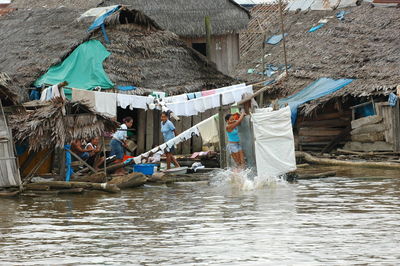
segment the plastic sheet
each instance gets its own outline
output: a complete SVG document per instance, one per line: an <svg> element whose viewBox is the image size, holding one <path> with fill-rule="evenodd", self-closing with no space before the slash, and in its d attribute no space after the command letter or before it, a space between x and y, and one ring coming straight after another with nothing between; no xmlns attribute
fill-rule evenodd
<svg viewBox="0 0 400 266"><path fill-rule="evenodd" d="M311 84L299 92L286 98L279 100L278 103L281 107L285 106L287 104L290 106L292 114L292 123L295 124L297 116L297 108L301 105L305 103L319 98L330 94L344 87L353 81L352 79L340 79L336 80L328 78L321 78Z"/></svg>
<svg viewBox="0 0 400 266"><path fill-rule="evenodd" d="M255 142L255 151L257 170L257 176L263 178L274 178L286 173L296 170L296 166L294 142L291 120L291 114L290 107L286 107L276 111L270 111L266 109L259 109L256 113L252 114L252 118Z"/></svg>

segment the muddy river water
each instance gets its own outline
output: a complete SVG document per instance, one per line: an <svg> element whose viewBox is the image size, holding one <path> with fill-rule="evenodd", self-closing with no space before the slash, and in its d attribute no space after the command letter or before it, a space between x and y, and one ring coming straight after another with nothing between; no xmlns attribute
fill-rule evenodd
<svg viewBox="0 0 400 266"><path fill-rule="evenodd" d="M278 182L252 189L244 189L220 178L210 183L181 183L168 186L150 186L124 191L120 194L87 193L79 196L69 195L54 197L46 196L34 198L0 199L0 265L53 265L57 264L72 265L128 265L345 265L351 264L392 265L400 264L400 171L345 169L336 169L339 177L311 180L302 180L295 183Z"/></svg>

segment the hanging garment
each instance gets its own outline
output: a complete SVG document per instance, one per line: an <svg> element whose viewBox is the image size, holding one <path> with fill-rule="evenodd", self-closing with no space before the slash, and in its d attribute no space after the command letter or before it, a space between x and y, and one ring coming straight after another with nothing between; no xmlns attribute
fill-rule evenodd
<svg viewBox="0 0 400 266"><path fill-rule="evenodd" d="M185 103L185 115L188 116L193 116L198 114L192 101Z"/></svg>
<svg viewBox="0 0 400 266"><path fill-rule="evenodd" d="M217 108L221 106L220 95L221 94L215 94L210 96L212 104L212 108Z"/></svg>
<svg viewBox="0 0 400 266"><path fill-rule="evenodd" d="M207 91L203 91L201 92L203 97L206 96L212 95L216 93L216 90L205 90Z"/></svg>
<svg viewBox="0 0 400 266"><path fill-rule="evenodd" d="M180 94L182 95L171 96L163 98L163 101L166 103L174 103L187 101L187 95L185 94Z"/></svg>
<svg viewBox="0 0 400 266"><path fill-rule="evenodd" d="M117 94L113 93L95 92L94 91L95 97L95 110L105 115L112 117L116 117L117 115Z"/></svg>
<svg viewBox="0 0 400 266"><path fill-rule="evenodd" d="M187 99L190 100L195 99L196 98L195 93L187 93L189 94L185 94L187 95Z"/></svg>
<svg viewBox="0 0 400 266"><path fill-rule="evenodd" d="M59 97L61 96L59 90L58 85L53 85L51 89L52 94L51 97L52 98Z"/></svg>
<svg viewBox="0 0 400 266"><path fill-rule="evenodd" d="M92 108L95 108L95 95L93 91L76 89L72 89L72 101L81 101L87 104Z"/></svg>
<svg viewBox="0 0 400 266"><path fill-rule="evenodd" d="M201 98L200 99L202 100L205 110L208 110L213 108L212 95L208 96L205 96Z"/></svg>
<svg viewBox="0 0 400 266"><path fill-rule="evenodd" d="M196 111L199 113L204 112L205 110L205 108L203 100L201 98L197 98L193 100L192 100Z"/></svg>
<svg viewBox="0 0 400 266"><path fill-rule="evenodd" d="M204 144L210 144L217 143L219 140L218 130L216 121L214 117L214 116L211 117L203 121L197 125L198 131L199 131Z"/></svg>
<svg viewBox="0 0 400 266"><path fill-rule="evenodd" d="M252 118L255 141L255 152L258 177L274 178L286 173L296 170L296 166L294 142L291 120L291 114L290 107L286 107L276 111L262 111L252 114Z"/></svg>
<svg viewBox="0 0 400 266"><path fill-rule="evenodd" d="M46 101L46 97L48 89L47 87L46 89L44 89L41 93L40 101Z"/></svg>
<svg viewBox="0 0 400 266"><path fill-rule="evenodd" d="M195 93L195 98L199 98L202 97L202 93L200 92L195 92L194 95Z"/></svg>
<svg viewBox="0 0 400 266"><path fill-rule="evenodd" d="M224 92L222 100L223 105L226 105L231 104L235 102L235 98L232 90Z"/></svg>
<svg viewBox="0 0 400 266"><path fill-rule="evenodd" d="M132 111L133 108L131 104L131 95L122 94L118 94L117 97L117 105L122 108L126 110L129 106Z"/></svg>

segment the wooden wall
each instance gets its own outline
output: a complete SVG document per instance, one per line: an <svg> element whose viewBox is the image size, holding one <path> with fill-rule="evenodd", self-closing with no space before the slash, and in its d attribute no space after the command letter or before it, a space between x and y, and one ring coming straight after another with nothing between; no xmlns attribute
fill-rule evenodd
<svg viewBox="0 0 400 266"><path fill-rule="evenodd" d="M346 130L350 131L351 115L351 110L348 108L338 107L337 104L331 104L326 106L315 114L311 116L304 117L299 115L295 129L298 149L306 151L316 151L321 152L326 147L334 142L336 138ZM337 142L338 145L344 145L346 141L350 138L350 134L344 134Z"/></svg>
<svg viewBox="0 0 400 266"><path fill-rule="evenodd" d="M161 121L160 118L161 112L157 110L149 110L145 111L140 109L138 109L137 123L136 127L137 131L137 154L143 153L151 149L153 145L159 145L163 143L163 138L162 134L160 130L160 125ZM174 124L176 128L178 134L184 131L215 114L219 112L217 109L212 109L207 111L196 116L188 117L180 117L180 121L171 120ZM201 137L193 137L193 138L179 145L176 150L176 154L190 154L194 152L202 150L202 142Z"/></svg>
<svg viewBox="0 0 400 266"><path fill-rule="evenodd" d="M211 51L211 59L216 65L218 69L225 74L229 75L233 73L235 67L239 62L239 56L240 58L239 49L239 34L233 34L224 35L212 36ZM207 39L203 38L182 38L190 48L193 43L205 43Z"/></svg>
<svg viewBox="0 0 400 266"><path fill-rule="evenodd" d="M19 186L21 183L19 172L17 165L13 146L14 146L11 133L8 129L10 129L6 125L7 122L5 116L4 118L3 113L0 113L0 188L1 187ZM2 107L0 104L0 112Z"/></svg>

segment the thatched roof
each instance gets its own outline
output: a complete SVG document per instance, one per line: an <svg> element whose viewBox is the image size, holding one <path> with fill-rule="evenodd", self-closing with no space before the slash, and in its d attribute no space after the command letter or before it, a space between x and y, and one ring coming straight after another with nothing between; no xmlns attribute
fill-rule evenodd
<svg viewBox="0 0 400 266"><path fill-rule="evenodd" d="M16 93L9 89L9 87L12 82L11 78L6 74L0 72L0 102L1 100L3 106L5 106L16 105L19 101L18 96Z"/></svg>
<svg viewBox="0 0 400 266"><path fill-rule="evenodd" d="M101 136L104 132L112 132L118 127L118 123L94 111L84 103L76 102L62 101L61 98L56 98L46 106L30 112L11 116L10 124L14 134L14 138L17 143L22 143L27 142L30 150L36 151L49 148L58 147L62 147L66 144L68 144L74 139L89 139L97 136Z"/></svg>
<svg viewBox="0 0 400 266"><path fill-rule="evenodd" d="M318 20L334 15L341 10L325 11L311 11L307 13L288 13L285 17L285 26L288 32L287 43L287 50L288 62L292 67L289 72L289 79L276 85L270 92L282 97L289 95L303 88L315 80L322 77L337 78L349 78L356 79L351 84L333 94L315 101L307 107L307 111L311 111L317 104L326 102L334 97L348 96L361 97L376 94L388 94L396 85L400 84L400 41L400 14L399 9L391 8L372 8L368 3L361 6L343 9L351 13L345 14L345 21L340 21L334 17L329 19L328 23L322 28L312 33L306 32L312 27L318 24ZM267 78L257 74L247 74L247 70L259 64L257 71L261 71L260 59L262 55L259 48L255 49L241 62L237 69L237 76L250 81L263 80ZM265 57L266 64L284 64L283 50L281 45L267 45L266 54L271 54ZM273 25L276 30L273 34L277 34L279 30L279 20Z"/></svg>
<svg viewBox="0 0 400 266"><path fill-rule="evenodd" d="M128 5L133 8L142 11L147 15L156 21L159 25L165 29L173 32L180 36L189 37L198 37L205 36L205 31L204 20L205 16L210 16L213 35L222 35L232 33L237 33L241 30L245 29L250 19L250 15L247 9L243 8L233 0L105 0L101 5L106 6L116 4Z"/></svg>
<svg viewBox="0 0 400 266"><path fill-rule="evenodd" d="M170 91L174 93L205 88L223 86L235 81L219 72L213 64L183 43L175 34L167 31L162 31L156 23L139 11L126 9L109 18L107 22L107 33L110 37L111 45L104 45L113 53L104 63L107 74L116 85L133 85L150 90ZM78 22L77 18L87 10L84 10L61 7L54 9L33 8L32 10L20 9L0 18L0 46L2 50L0 57L0 69L11 76L16 81L13 89L29 87L38 78L47 71L49 67L60 62L80 44L90 38L97 38L104 43L104 37L96 32L88 34L87 29L93 19ZM127 22L135 24L123 25L119 23L125 23L125 17L130 17ZM130 38L131 34L136 38Z"/></svg>

